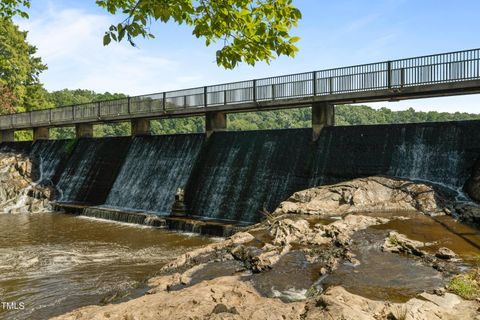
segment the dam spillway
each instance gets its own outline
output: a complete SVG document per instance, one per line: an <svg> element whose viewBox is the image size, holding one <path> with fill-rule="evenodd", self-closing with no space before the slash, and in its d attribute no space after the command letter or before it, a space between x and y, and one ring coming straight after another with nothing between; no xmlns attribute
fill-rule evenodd
<svg viewBox="0 0 480 320"><path fill-rule="evenodd" d="M202 146L204 138L202 134L187 134L183 135L155 136L138 137L133 140L123 165L113 185L105 202L105 206L141 210L165 215L169 214L173 204L176 189L185 187L198 154Z"/></svg>
<svg viewBox="0 0 480 320"><path fill-rule="evenodd" d="M316 142L311 142L311 129L294 129L233 132L215 132L207 141L201 134L110 138L4 143L0 144L0 152L22 153L29 156L38 170L38 183L54 186L55 200L62 203L111 208L120 211L137 211L160 216L169 216L177 187L185 190L185 201L188 215L208 219L256 223L264 218L263 211L271 211L294 192L313 186L328 184L359 177L385 175L426 181L458 191L462 189L480 155L480 121L386 125L342 126L325 128Z"/></svg>

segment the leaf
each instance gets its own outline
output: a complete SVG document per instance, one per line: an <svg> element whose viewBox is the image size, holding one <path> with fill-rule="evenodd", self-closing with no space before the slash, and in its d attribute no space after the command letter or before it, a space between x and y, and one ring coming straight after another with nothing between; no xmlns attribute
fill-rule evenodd
<svg viewBox="0 0 480 320"><path fill-rule="evenodd" d="M111 40L111 38L109 34L105 34L103 38L103 45L106 46L110 44Z"/></svg>

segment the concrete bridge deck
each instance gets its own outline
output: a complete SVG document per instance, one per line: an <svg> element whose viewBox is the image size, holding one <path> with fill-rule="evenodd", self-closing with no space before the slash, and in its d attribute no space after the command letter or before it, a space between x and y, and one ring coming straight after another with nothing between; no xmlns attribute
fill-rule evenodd
<svg viewBox="0 0 480 320"><path fill-rule="evenodd" d="M111 100L0 116L0 129L3 141L11 141L15 130L34 129L34 139L48 139L48 128L76 125L77 137L88 137L93 135L93 124L109 122L132 121L132 135L149 134L150 119L205 115L207 136L217 130L226 130L226 113L232 113L294 108L313 105L312 112L313 139L317 138L323 126L334 125L334 104L361 103L380 101L397 101L401 100L480 93L480 49L468 50L324 70L223 84Z"/></svg>

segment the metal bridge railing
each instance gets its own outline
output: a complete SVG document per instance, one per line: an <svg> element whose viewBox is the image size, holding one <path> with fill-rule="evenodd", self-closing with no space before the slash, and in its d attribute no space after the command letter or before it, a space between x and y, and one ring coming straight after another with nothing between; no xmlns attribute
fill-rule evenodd
<svg viewBox="0 0 480 320"><path fill-rule="evenodd" d="M0 116L0 129L17 128L27 128L45 125L60 125L84 120L109 119L134 115L164 112L169 110L237 104L285 99L290 98L316 96L399 88L480 79L480 49L469 50L389 61L296 74L194 88L84 104L37 111Z"/></svg>

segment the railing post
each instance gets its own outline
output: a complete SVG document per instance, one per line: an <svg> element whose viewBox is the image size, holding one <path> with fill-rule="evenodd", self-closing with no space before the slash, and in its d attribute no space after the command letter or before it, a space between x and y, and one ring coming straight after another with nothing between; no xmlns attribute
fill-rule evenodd
<svg viewBox="0 0 480 320"><path fill-rule="evenodd" d="M163 111L166 111L166 92L163 92L162 95L162 103Z"/></svg>
<svg viewBox="0 0 480 320"><path fill-rule="evenodd" d="M224 100L224 105L228 104L227 103L227 92L225 88L223 92L224 93L223 102Z"/></svg>
<svg viewBox="0 0 480 320"><path fill-rule="evenodd" d="M275 100L275 86L273 83L271 86L272 96L272 100Z"/></svg>
<svg viewBox="0 0 480 320"><path fill-rule="evenodd" d="M204 89L204 107L206 108L208 105L208 93L207 86L205 86Z"/></svg>
<svg viewBox="0 0 480 320"><path fill-rule="evenodd" d="M32 117L32 112L29 112L30 118L29 116L30 120L30 126L34 125L33 124Z"/></svg>
<svg viewBox="0 0 480 320"><path fill-rule="evenodd" d="M401 68L401 76L400 74L401 80L401 87L404 87L405 83L405 68Z"/></svg>
<svg viewBox="0 0 480 320"><path fill-rule="evenodd" d="M329 77L329 93L332 94L333 94L333 86L334 80L333 82L333 77Z"/></svg>
<svg viewBox="0 0 480 320"><path fill-rule="evenodd" d="M187 97L185 94L183 97L183 107L186 108L187 106Z"/></svg>
<svg viewBox="0 0 480 320"><path fill-rule="evenodd" d="M97 113L98 119L101 119L101 102L98 102L97 105Z"/></svg>
<svg viewBox="0 0 480 320"><path fill-rule="evenodd" d="M313 87L313 95L316 96L317 94L317 74L315 70L312 74L313 84L312 89Z"/></svg>
<svg viewBox="0 0 480 320"><path fill-rule="evenodd" d="M49 111L49 124L53 123L52 122L52 108L50 108Z"/></svg>
<svg viewBox="0 0 480 320"><path fill-rule="evenodd" d="M75 106L72 106L72 120L75 120L76 116Z"/></svg>
<svg viewBox="0 0 480 320"><path fill-rule="evenodd" d="M257 102L257 89L256 82L258 81L254 80L253 81L253 102Z"/></svg>
<svg viewBox="0 0 480 320"><path fill-rule="evenodd" d="M131 100L129 95L127 98L127 108L128 114L131 114Z"/></svg>
<svg viewBox="0 0 480 320"><path fill-rule="evenodd" d="M392 68L391 66L392 62L390 61L388 61L387 66L387 81L389 90L391 87L392 89Z"/></svg>

